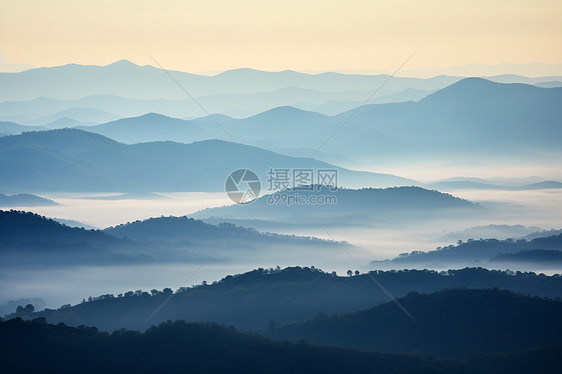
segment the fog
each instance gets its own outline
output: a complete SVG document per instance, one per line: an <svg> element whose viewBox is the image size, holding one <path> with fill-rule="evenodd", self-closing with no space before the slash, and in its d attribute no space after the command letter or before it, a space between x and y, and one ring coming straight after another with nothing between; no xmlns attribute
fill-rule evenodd
<svg viewBox="0 0 562 374"><path fill-rule="evenodd" d="M60 204L59 206L33 207L32 211L47 217L74 220L98 228L103 228L133 221L162 216L182 216L206 208L227 205L234 203L223 193L212 193L199 192L195 193L176 193L154 194L154 198L142 199L138 198L126 199L117 199L112 197L121 195L119 193L89 194L55 194L49 193L40 195L55 201ZM22 207L21 210L29 210L29 208Z"/></svg>
<svg viewBox="0 0 562 374"><path fill-rule="evenodd" d="M486 210L482 216L442 219L430 216L422 220L404 223L387 223L374 225L368 222L361 226L332 225L320 226L314 222L298 226L269 224L267 231L318 237L331 240L346 241L342 248L335 246L324 254L305 248L285 252L278 248L262 258L243 255L241 259L232 258L232 262L218 263L213 260L228 252L228 244L209 250L209 261L189 264L147 264L143 265L68 267L52 269L3 270L0 274L0 305L15 299L40 297L46 301L47 307L54 308L67 303L74 304L89 296L111 293L117 294L139 289L148 290L169 287L173 289L218 280L227 275L249 271L259 267L314 266L329 272L335 271L341 276L349 269L362 271L371 269L370 261L392 258L401 253L416 250L428 251L440 246L452 244L457 240L443 240L443 235L462 231L476 226L497 225L522 225L528 227L535 226L542 229L562 229L562 190L504 191L475 190L443 191L481 204ZM223 193L165 193L164 198L112 200L98 198L104 196L82 196L75 194L40 194L61 204L60 206L15 209L29 210L45 216L74 220L96 227L102 228L136 220L169 215L179 216L192 213L200 209L231 204L230 200ZM522 270L543 271L550 274L560 273L562 269L541 269L528 267Z"/></svg>

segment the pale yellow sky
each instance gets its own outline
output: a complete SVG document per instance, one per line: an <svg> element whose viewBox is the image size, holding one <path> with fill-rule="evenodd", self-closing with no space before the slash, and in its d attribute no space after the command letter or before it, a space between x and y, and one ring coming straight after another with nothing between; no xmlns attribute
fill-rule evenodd
<svg viewBox="0 0 562 374"><path fill-rule="evenodd" d="M87 1L75 0L0 0L0 63L24 63L36 66L51 66L72 63L103 65L122 59L127 59L141 65L153 63L147 55L146 50L167 68L194 72L215 71L244 67L272 70L290 69L304 71L355 70L393 70L415 51L415 56L408 64L408 69L423 69L480 63L486 64L543 62L541 63L562 63L562 1L558 0L472 0L468 1L446 0L343 1L243 0L135 0L128 1L110 0Z"/></svg>

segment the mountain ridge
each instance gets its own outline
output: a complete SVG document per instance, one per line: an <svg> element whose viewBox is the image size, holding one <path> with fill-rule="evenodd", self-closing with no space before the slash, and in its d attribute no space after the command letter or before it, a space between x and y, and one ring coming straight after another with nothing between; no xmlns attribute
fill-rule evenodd
<svg viewBox="0 0 562 374"><path fill-rule="evenodd" d="M0 180L0 188L6 192L24 188L28 191L79 191L138 192L223 191L225 178L233 171L240 168L253 169L263 181L267 180L267 171L272 168L327 168L340 171L342 184L352 185L400 185L416 183L404 178L383 174L352 171L312 159L286 156L259 148L220 140L212 140L187 144L172 142L155 142L126 145L98 134L75 129L62 129L38 132L29 132L21 135L0 137L0 172L7 177Z"/></svg>

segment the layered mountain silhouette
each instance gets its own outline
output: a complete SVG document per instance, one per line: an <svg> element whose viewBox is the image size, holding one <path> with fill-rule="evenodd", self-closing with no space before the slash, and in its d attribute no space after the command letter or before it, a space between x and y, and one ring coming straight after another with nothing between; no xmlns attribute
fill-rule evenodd
<svg viewBox="0 0 562 374"><path fill-rule="evenodd" d="M444 154L448 157L510 157L517 157L535 160L550 160L558 154L558 145L562 136L562 88L543 88L522 84L503 84L477 78L467 78L431 94L418 102L369 105L333 116L328 116L291 107L278 107L241 120L220 115L215 118L219 125L211 118L201 118L182 122L162 116L150 115L118 121L86 129L128 143L156 140L171 140L189 142L206 138L229 140L231 136L247 144L273 149L308 148L310 156L334 133L334 137L322 146L322 151L332 155L345 155L348 159L377 161L438 158Z"/></svg>
<svg viewBox="0 0 562 374"><path fill-rule="evenodd" d="M407 179L385 174L352 171L312 159L289 157L262 149L224 141L214 140L185 144L170 142L155 142L130 145L122 144L99 135L75 129L63 129L50 131L25 133L21 135L0 138L0 172L3 177L0 183L0 189L6 190L49 191L103 191L138 192L191 191L224 191L224 183L229 174L236 169L247 168L255 171L265 183L270 168L293 168L336 169L342 185L352 186L383 186L406 185L416 183Z"/></svg>
<svg viewBox="0 0 562 374"><path fill-rule="evenodd" d="M551 162L559 157L559 143L562 136L562 88L542 88L531 85L497 83L479 78L469 78L458 81L429 95L417 102L409 102L369 105L330 116L286 106L280 106L246 118L238 119L222 115L184 120L153 114L113 121L99 126L82 127L124 143L147 142L157 140L189 142L211 139L231 141L233 137L243 143L274 150L284 150L288 154L301 156L305 148L312 157L320 146L325 160L348 159L358 161L381 162L426 159L440 159L444 154L454 159L466 157L487 160L491 157L501 159ZM137 105L140 114L147 111L147 106ZM107 102L112 100L98 95L95 100ZM6 103L6 108L12 108L12 103ZM495 188L491 186L479 186L483 188Z"/></svg>
<svg viewBox="0 0 562 374"><path fill-rule="evenodd" d="M31 100L41 96L62 99L75 99L98 94L107 94L131 98L152 99L186 99L186 95L176 85L162 70L151 66L139 66L125 60L121 60L106 66L88 66L73 64L61 66L32 69L17 73L0 73L0 86L11 88L0 97L1 101ZM292 71L268 72L245 68L222 72L214 76L206 76L174 71L170 71L175 79L195 97L214 95L256 93L269 92L292 87L326 92L351 91L355 90L372 92L387 79L389 75L360 75L333 73L309 74ZM410 88L430 90L439 89L460 79L456 77L439 76L429 79L395 77L385 88L381 94L395 93ZM56 81L56 85L51 84Z"/></svg>
<svg viewBox="0 0 562 374"><path fill-rule="evenodd" d="M222 131L217 125L216 129L211 122L200 120L193 120L189 121L165 116L157 113L148 113L141 116L132 118L125 118L102 124L93 126L79 127L79 129L99 134L114 140L125 143L132 144L142 142L174 140L180 142L188 142L201 141L216 138L223 138L223 136L218 134L217 130ZM225 116L217 116L219 121L224 122Z"/></svg>
<svg viewBox="0 0 562 374"><path fill-rule="evenodd" d="M373 129L398 139L413 150L413 154L428 153L428 148L435 154L446 153L450 154L464 153L497 155L515 154L517 152L557 151L557 144L562 136L561 120L562 116L562 89L558 88L547 89L523 84L501 84L478 78L467 78L432 94L416 103L405 103L382 105L367 105L354 116L351 121L355 126L342 129L339 140L355 133L363 134L364 130ZM342 121L352 113L348 112L336 117Z"/></svg>
<svg viewBox="0 0 562 374"><path fill-rule="evenodd" d="M16 121L25 124L43 124L64 117L69 117L79 121L103 123L114 120L118 117L134 117L150 112L155 112L178 118L191 118L205 115L195 102L185 99L141 99L101 94L76 99L66 100L42 97L26 101L10 101L0 102L0 119ZM220 113L239 118L246 117L280 106L291 106L330 115L334 115L358 106L369 96L371 92L357 91L326 92L295 87L286 87L279 90L255 93L241 93L221 94L198 97L196 101L212 113ZM374 98L373 103L416 101L428 95L432 90L407 89L400 92Z"/></svg>

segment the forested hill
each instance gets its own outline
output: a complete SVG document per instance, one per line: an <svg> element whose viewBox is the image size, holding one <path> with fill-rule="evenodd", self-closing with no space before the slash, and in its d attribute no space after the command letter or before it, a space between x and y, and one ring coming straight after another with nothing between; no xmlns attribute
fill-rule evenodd
<svg viewBox="0 0 562 374"><path fill-rule="evenodd" d="M254 334L238 332L234 329L212 324L188 324L184 322L168 322L142 333L121 330L111 334L97 332L97 328L81 327L75 328L62 325L50 325L40 318L30 322L14 319L9 321L0 322L0 358L3 370L10 373L46 372L67 373L183 373L187 372L195 374L233 373L248 374L268 372L276 374L341 373L478 373L511 374L515 372L555 372L562 364L562 348L544 348L503 355L476 356L463 361L425 358L418 355L406 355L371 353L335 347L323 347L303 343L275 342Z"/></svg>
<svg viewBox="0 0 562 374"><path fill-rule="evenodd" d="M562 297L562 278L558 276L548 276L531 273L516 273L470 268L439 273L434 271L378 271L356 276L339 276L313 268L294 267L283 269L260 269L234 276L229 276L217 282L178 290L172 295L172 290L144 292L123 290L123 295L107 295L92 297L91 301L55 310L46 310L23 317L27 318L44 317L51 323L63 322L70 325L91 325L110 332L122 328L145 330L150 325L169 320L184 320L190 322L204 322L209 321L233 325L239 328L266 330L271 323L279 325L306 321L319 313L333 314L363 310L389 301L388 297L373 281L372 276L396 297L404 296L413 291L428 293L454 287L507 289L519 293L547 297Z"/></svg>
<svg viewBox="0 0 562 374"><path fill-rule="evenodd" d="M546 345L562 345L562 301L530 297L496 289L450 289L431 294L412 293L398 300L413 318L411 319L390 302L375 307L365 311L329 317L321 315L305 323L282 327L272 332L273 336L295 340L304 339L317 343L389 352L419 352L424 354L442 356L466 356L475 352L503 352L526 349Z"/></svg>

